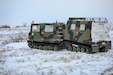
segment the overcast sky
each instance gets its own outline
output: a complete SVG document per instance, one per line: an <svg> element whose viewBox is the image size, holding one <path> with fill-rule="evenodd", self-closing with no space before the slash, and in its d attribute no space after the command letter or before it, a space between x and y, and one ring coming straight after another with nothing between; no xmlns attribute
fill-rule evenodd
<svg viewBox="0 0 113 75"><path fill-rule="evenodd" d="M35 20L36 23L45 22L55 22L57 19L57 21L66 22L69 17L105 17L109 20L108 21L113 23L113 0L0 0L0 26L1 24L16 25L21 25L25 23L28 25L30 25L32 20Z"/></svg>

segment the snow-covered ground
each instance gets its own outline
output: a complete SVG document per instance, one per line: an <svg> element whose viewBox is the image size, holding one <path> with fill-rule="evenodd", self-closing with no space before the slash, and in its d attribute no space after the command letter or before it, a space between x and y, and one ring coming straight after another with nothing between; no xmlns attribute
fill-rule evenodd
<svg viewBox="0 0 113 75"><path fill-rule="evenodd" d="M25 27L19 27L19 28L1 29L0 30L0 75L112 75L113 73L113 51L112 49L107 52L91 54L89 54L78 52L73 52L65 50L59 51L51 51L34 49L30 49L27 45L26 38L27 40L27 35L29 31L29 27L23 28ZM109 33L112 35L112 31ZM113 36L111 36L112 39Z"/></svg>

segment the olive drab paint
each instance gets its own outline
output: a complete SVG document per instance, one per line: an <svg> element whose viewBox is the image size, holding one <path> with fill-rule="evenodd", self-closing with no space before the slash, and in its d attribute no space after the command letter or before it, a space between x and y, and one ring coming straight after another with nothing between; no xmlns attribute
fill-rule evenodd
<svg viewBox="0 0 113 75"><path fill-rule="evenodd" d="M76 17L78 18L74 17L76 18L69 18L66 24L60 22L52 23L37 23L39 24L34 23L34 21L32 22L29 35L28 35L29 37L27 43L28 41L28 46L32 48L51 50L58 50L65 49L78 52L84 52L91 53L100 52L109 51L107 50L111 49L111 42L110 38L108 34L109 34L109 24L106 18L94 18Z"/></svg>
<svg viewBox="0 0 113 75"><path fill-rule="evenodd" d="M73 50L76 49L75 51L77 51L78 48L79 50L80 51L85 51L90 53L94 52L107 51L109 49L111 49L111 42L110 38L108 34L109 34L109 30L107 30L109 26L108 22L106 18L69 18L66 25L64 31L63 29L64 37L64 41L69 43L66 43L67 48L68 50L68 48Z"/></svg>
<svg viewBox="0 0 113 75"><path fill-rule="evenodd" d="M33 35L33 39L34 41L43 42L52 42L50 43L55 42L57 42L58 36L57 38L58 34L57 32L58 30L58 25L55 23L49 24L51 23L43 23L39 24L32 24L32 28L35 27L36 25L36 29L39 29L39 31L35 31L35 28L34 30L32 29L32 35L33 33L32 37Z"/></svg>
<svg viewBox="0 0 113 75"><path fill-rule="evenodd" d="M86 20L80 21L75 21L75 19L72 19L68 21L64 31L64 37L66 40L75 41L81 43L83 43L87 41L91 41L91 35L90 37L91 33L91 21L84 21Z"/></svg>
<svg viewBox="0 0 113 75"><path fill-rule="evenodd" d="M29 47L34 48L34 46L41 49L60 49L63 47L63 43L62 45L63 41L62 43L63 39L63 32L61 27L63 26L60 26L65 24L61 23L40 23L36 24L32 23L31 26L31 30L29 34L29 38L28 43ZM59 45L61 48L58 48Z"/></svg>

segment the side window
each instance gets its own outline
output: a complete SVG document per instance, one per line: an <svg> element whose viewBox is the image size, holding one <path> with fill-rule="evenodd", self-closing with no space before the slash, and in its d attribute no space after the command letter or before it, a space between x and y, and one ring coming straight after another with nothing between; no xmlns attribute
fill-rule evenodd
<svg viewBox="0 0 113 75"><path fill-rule="evenodd" d="M32 32L40 32L40 26L33 26L32 30L34 31Z"/></svg>
<svg viewBox="0 0 113 75"><path fill-rule="evenodd" d="M53 32L53 25L46 25L45 28L45 32Z"/></svg>
<svg viewBox="0 0 113 75"><path fill-rule="evenodd" d="M83 31L85 30L85 24L81 24L80 26L80 30Z"/></svg>
<svg viewBox="0 0 113 75"><path fill-rule="evenodd" d="M71 24L71 30L75 30L76 26L76 24Z"/></svg>

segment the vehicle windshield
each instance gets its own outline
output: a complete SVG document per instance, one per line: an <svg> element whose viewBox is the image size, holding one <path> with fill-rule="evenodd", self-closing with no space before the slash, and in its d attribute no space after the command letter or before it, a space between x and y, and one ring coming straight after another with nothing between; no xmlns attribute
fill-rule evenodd
<svg viewBox="0 0 113 75"><path fill-rule="evenodd" d="M71 24L71 30L75 30L76 26L76 24Z"/></svg>
<svg viewBox="0 0 113 75"><path fill-rule="evenodd" d="M81 24L80 26L80 30L84 31L85 29L85 24Z"/></svg>
<svg viewBox="0 0 113 75"><path fill-rule="evenodd" d="M32 27L32 31L35 32L40 32L40 27L41 26L35 25Z"/></svg>
<svg viewBox="0 0 113 75"><path fill-rule="evenodd" d="M45 32L53 32L53 25L45 25Z"/></svg>

